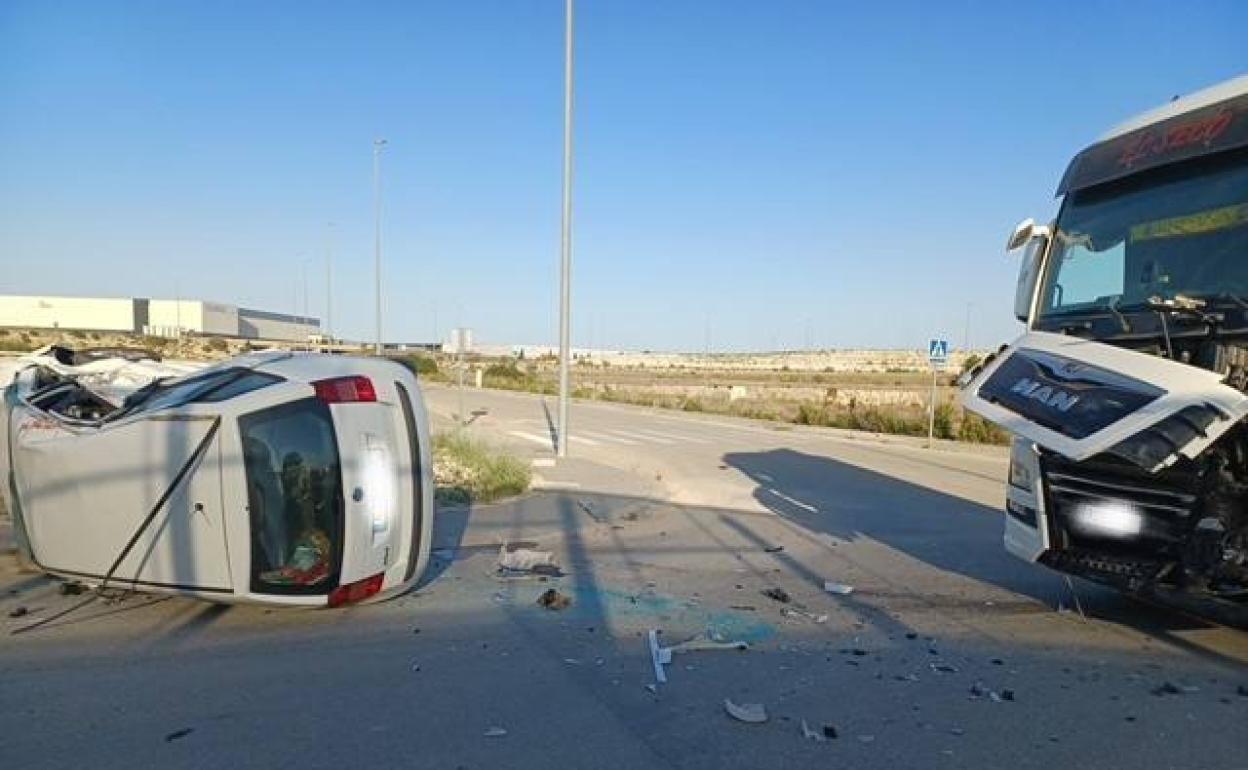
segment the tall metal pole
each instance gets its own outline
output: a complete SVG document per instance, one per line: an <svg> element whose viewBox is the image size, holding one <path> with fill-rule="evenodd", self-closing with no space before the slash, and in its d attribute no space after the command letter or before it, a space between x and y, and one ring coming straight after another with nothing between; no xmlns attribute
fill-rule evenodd
<svg viewBox="0 0 1248 770"><path fill-rule="evenodd" d="M382 301L381 278L381 169L380 161L381 151L388 141L384 139L374 139L374 197L375 219L375 287L376 336L375 345L375 353L380 356L383 350L382 333Z"/></svg>
<svg viewBox="0 0 1248 770"><path fill-rule="evenodd" d="M557 456L567 457L569 418L570 330L571 277L572 242L571 238L572 218L572 182L573 178L572 153L573 144L572 129L573 101L573 38L574 0L565 0L565 68L564 91L564 145L561 236L560 318L559 427L557 441Z"/></svg>
<svg viewBox="0 0 1248 770"><path fill-rule="evenodd" d="M332 317L333 297L332 281L333 275L332 269L333 247L333 234L334 222L327 222L326 251L325 263L326 271L326 293L324 337L328 340L333 340L333 335Z"/></svg>

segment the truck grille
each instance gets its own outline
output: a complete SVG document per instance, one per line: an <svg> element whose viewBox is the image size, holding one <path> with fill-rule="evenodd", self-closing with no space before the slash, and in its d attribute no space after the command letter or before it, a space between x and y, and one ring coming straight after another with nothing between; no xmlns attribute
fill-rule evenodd
<svg viewBox="0 0 1248 770"><path fill-rule="evenodd" d="M1149 532L1163 537L1174 536L1192 516L1198 502L1198 495L1190 491L1195 485L1195 479L1174 469L1154 475L1145 475L1116 459L1106 460L1092 459L1083 463L1075 463L1050 455L1043 461L1049 508L1059 519L1082 505L1101 502L1125 503L1140 511L1150 523Z"/></svg>

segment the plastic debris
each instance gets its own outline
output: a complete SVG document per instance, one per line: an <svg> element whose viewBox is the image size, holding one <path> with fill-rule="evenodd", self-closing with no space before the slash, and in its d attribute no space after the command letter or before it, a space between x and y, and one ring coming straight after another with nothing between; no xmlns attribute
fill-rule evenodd
<svg viewBox="0 0 1248 770"><path fill-rule="evenodd" d="M830 617L826 614L816 614L803 610L791 608L784 608L783 615L787 617L804 619L817 624L825 623Z"/></svg>
<svg viewBox="0 0 1248 770"><path fill-rule="evenodd" d="M658 644L658 631L655 629L650 629L648 633L648 644L651 656L656 681L659 683L667 683L666 673L663 667L671 662L671 651Z"/></svg>
<svg viewBox="0 0 1248 770"><path fill-rule="evenodd" d="M728 699L724 699L724 707L727 713L736 720L747 723L764 723L769 719L763 704L751 703L738 704Z"/></svg>
<svg viewBox="0 0 1248 770"><path fill-rule="evenodd" d="M822 732L811 729L805 719L802 719L800 724L801 732L804 738L810 740L821 743L826 742L827 738L825 734Z"/></svg>
<svg viewBox="0 0 1248 770"><path fill-rule="evenodd" d="M556 589L552 588L542 593L538 598L536 603L540 606L552 611L560 611L572 605L572 599L568 596L563 594Z"/></svg>
<svg viewBox="0 0 1248 770"><path fill-rule="evenodd" d="M825 592L837 595L850 595L854 590L853 586L833 581L824 581L824 588Z"/></svg>
<svg viewBox="0 0 1248 770"><path fill-rule="evenodd" d="M501 569L520 571L528 571L541 566L554 567L553 553L549 551L539 551L523 548L519 548L509 551L506 542L500 548L498 559L498 565Z"/></svg>
<svg viewBox="0 0 1248 770"><path fill-rule="evenodd" d="M791 597L784 589L776 587L778 588L769 588L762 591L761 594L775 601L786 604L791 602Z"/></svg>
<svg viewBox="0 0 1248 770"><path fill-rule="evenodd" d="M504 728L497 726L490 726L484 733L484 737L505 737L509 732Z"/></svg>

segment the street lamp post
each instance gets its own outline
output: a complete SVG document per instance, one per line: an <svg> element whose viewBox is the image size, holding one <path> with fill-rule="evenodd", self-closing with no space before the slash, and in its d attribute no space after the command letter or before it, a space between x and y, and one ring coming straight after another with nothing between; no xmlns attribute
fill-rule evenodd
<svg viewBox="0 0 1248 770"><path fill-rule="evenodd" d="M564 90L564 145L562 198L560 295L560 363L559 426L556 449L558 457L567 457L569 418L570 331L571 273L572 243L571 238L572 216L572 140L573 88L573 36L574 0L565 0L565 67Z"/></svg>
<svg viewBox="0 0 1248 770"><path fill-rule="evenodd" d="M375 353L379 356L383 353L382 332L382 300L381 277L381 170L380 160L382 149L386 146L387 140L379 138L374 140L374 191L375 225L375 300L376 330Z"/></svg>
<svg viewBox="0 0 1248 770"><path fill-rule="evenodd" d="M326 277L325 320L324 337L331 342L333 338L333 322L332 318L333 298L332 280L333 276L332 266L333 250L333 222L327 222L326 233L326 255L325 259Z"/></svg>

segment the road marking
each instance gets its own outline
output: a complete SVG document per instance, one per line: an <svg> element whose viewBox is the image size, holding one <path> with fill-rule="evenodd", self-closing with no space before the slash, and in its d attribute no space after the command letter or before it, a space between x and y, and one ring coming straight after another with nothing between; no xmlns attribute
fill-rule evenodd
<svg viewBox="0 0 1248 770"><path fill-rule="evenodd" d="M570 441L584 444L592 446L599 446L601 442L578 435L567 435Z"/></svg>
<svg viewBox="0 0 1248 770"><path fill-rule="evenodd" d="M678 442L650 435L644 435L640 433L615 429L610 429L611 433L639 440L648 443L655 443L667 445L672 445Z"/></svg>
<svg viewBox="0 0 1248 770"><path fill-rule="evenodd" d="M580 489L580 484L576 482L547 480L535 474L532 477L530 487L537 490L561 490Z"/></svg>
<svg viewBox="0 0 1248 770"><path fill-rule="evenodd" d="M540 457L538 458L533 458L531 463L532 467L539 467L546 468L555 466L556 462L554 458Z"/></svg>
<svg viewBox="0 0 1248 770"><path fill-rule="evenodd" d="M525 439L543 446L547 448L551 448L553 443L549 436L545 437L537 434L520 431L509 431L509 435L519 438Z"/></svg>
<svg viewBox="0 0 1248 770"><path fill-rule="evenodd" d="M778 491L773 488L766 488L767 491L784 501L809 512L814 513L818 513L818 509L810 505Z"/></svg>
<svg viewBox="0 0 1248 770"><path fill-rule="evenodd" d="M649 428L636 428L638 432L648 435L671 440L681 443L704 444L709 443L708 439L697 438L686 435L682 435L672 434L654 430Z"/></svg>
<svg viewBox="0 0 1248 770"><path fill-rule="evenodd" d="M760 479L768 483L773 483L775 478L765 473L760 472L756 474Z"/></svg>
<svg viewBox="0 0 1248 770"><path fill-rule="evenodd" d="M579 434L603 441L628 445L639 445L640 442L625 438L601 433L581 430Z"/></svg>

